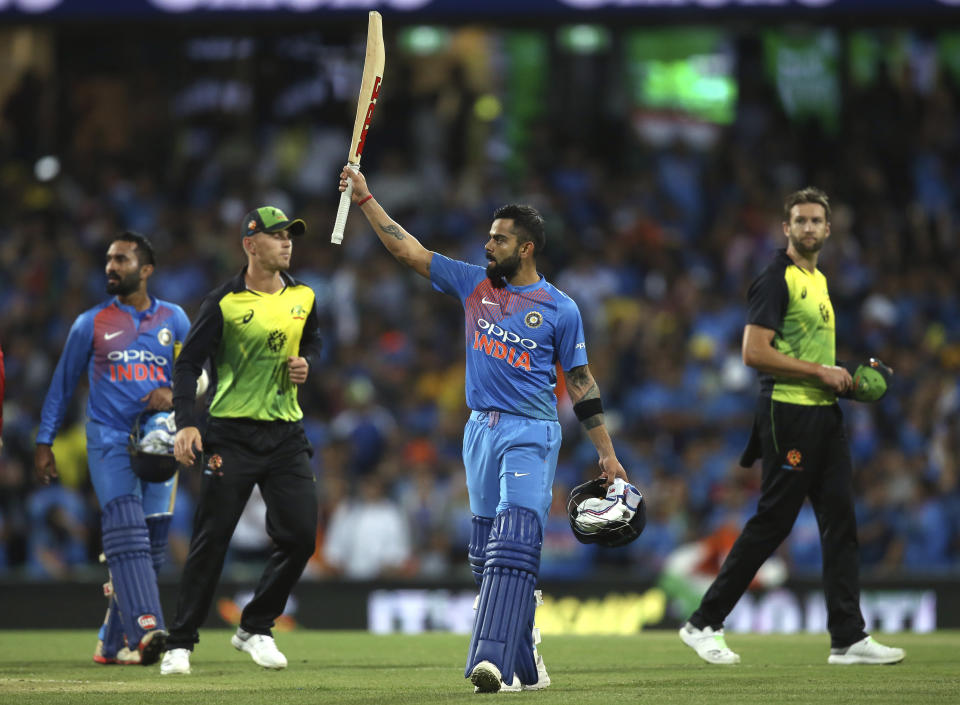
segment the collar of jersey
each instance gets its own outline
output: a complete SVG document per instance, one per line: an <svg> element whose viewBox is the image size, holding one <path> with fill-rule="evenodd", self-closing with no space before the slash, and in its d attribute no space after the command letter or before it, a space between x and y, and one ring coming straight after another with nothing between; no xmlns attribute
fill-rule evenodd
<svg viewBox="0 0 960 705"><path fill-rule="evenodd" d="M140 316L146 316L155 313L158 305L158 301L155 297L148 295L150 302L150 306L143 311L139 311L133 306L121 303L118 297L114 297L113 302L119 309L128 313L135 317Z"/></svg>
<svg viewBox="0 0 960 705"><path fill-rule="evenodd" d="M816 267L813 271L807 270L803 267L797 265L787 253L786 248L780 248L778 251L780 255L786 262L787 266L794 266L808 276L813 276L820 270Z"/></svg>
<svg viewBox="0 0 960 705"><path fill-rule="evenodd" d="M231 282L231 292L238 293L248 291L260 295L270 295L263 292L248 289L245 282L245 276L248 266L244 265L237 276ZM292 276L285 272L281 271L280 274L284 282L284 289L291 286L295 285L295 281ZM280 293L284 290L282 289L275 293Z"/></svg>
<svg viewBox="0 0 960 705"><path fill-rule="evenodd" d="M521 292L530 291L542 287L545 281L543 275L538 273L539 280L529 285L521 286L514 286L507 283L505 287L508 291L517 293Z"/></svg>

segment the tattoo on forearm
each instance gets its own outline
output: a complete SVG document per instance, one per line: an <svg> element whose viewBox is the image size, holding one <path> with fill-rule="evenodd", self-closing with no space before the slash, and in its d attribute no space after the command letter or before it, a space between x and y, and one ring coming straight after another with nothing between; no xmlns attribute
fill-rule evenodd
<svg viewBox="0 0 960 705"><path fill-rule="evenodd" d="M601 397L598 386L595 381L587 390L583 395L578 401L582 401L595 398Z"/></svg>
<svg viewBox="0 0 960 705"><path fill-rule="evenodd" d="M605 422L603 414L596 414L582 421L583 428L588 431L599 426L604 425Z"/></svg>
<svg viewBox="0 0 960 705"><path fill-rule="evenodd" d="M389 224L385 225L382 224L378 227L385 233L390 235L398 240L402 240L406 237L404 233L398 226L393 224Z"/></svg>
<svg viewBox="0 0 960 705"><path fill-rule="evenodd" d="M572 369L567 372L567 376L568 388L571 394L571 399L575 402L582 400L578 396L581 390L586 388L592 379L586 366L580 366Z"/></svg>

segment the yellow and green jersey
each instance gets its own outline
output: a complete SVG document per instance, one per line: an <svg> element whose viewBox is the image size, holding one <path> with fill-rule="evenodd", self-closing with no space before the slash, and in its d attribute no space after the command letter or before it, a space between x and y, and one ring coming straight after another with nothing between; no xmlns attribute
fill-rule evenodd
<svg viewBox="0 0 960 705"><path fill-rule="evenodd" d="M240 418L264 421L299 421L303 415L297 396L297 386L289 382L288 357L306 357L312 369L317 360L321 344L313 289L283 273L285 287L272 294L246 289L244 269L239 275L210 293L204 300L197 318L191 328L177 362L174 383L177 427L196 426L192 395L179 391L190 389L189 379L198 375L205 361L210 358L212 369L210 416L218 418ZM184 382L178 385L176 380L183 373Z"/></svg>
<svg viewBox="0 0 960 705"><path fill-rule="evenodd" d="M776 258L750 286L748 294L748 323L776 331L772 343L777 351L794 358L824 365L835 365L835 319L825 276L818 270L809 271L794 264L784 249L780 250ZM802 405L828 405L836 402L836 394L813 381L761 375L762 394L776 401Z"/></svg>

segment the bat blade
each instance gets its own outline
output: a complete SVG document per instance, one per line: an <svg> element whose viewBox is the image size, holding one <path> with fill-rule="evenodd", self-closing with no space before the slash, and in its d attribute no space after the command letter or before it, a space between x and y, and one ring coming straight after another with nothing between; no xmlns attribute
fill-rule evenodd
<svg viewBox="0 0 960 705"><path fill-rule="evenodd" d="M347 160L349 165L358 170L362 154L375 107L380 94L385 62L385 52L383 38L381 14L372 10L368 16L368 27L365 60L351 142ZM347 190L342 193L331 238L332 243L341 244L352 193L352 184L348 183Z"/></svg>

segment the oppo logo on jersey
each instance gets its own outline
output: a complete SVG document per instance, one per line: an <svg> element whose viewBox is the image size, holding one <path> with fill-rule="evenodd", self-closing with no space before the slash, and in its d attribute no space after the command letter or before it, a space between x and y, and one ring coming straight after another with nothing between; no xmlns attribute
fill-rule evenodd
<svg viewBox="0 0 960 705"><path fill-rule="evenodd" d="M108 360L113 361L122 361L126 363L135 362L151 363L163 366L167 365L167 358L155 354L148 350L124 350L120 351L111 351L107 356Z"/></svg>
<svg viewBox="0 0 960 705"><path fill-rule="evenodd" d="M504 360L515 368L521 368L530 372L530 355L528 351L536 348L537 344L532 340L520 337L516 334L481 318L477 320L477 325L486 332L485 335L476 330L473 350L481 350L487 355L497 359ZM511 345L508 347L507 343L518 344L527 350L521 350L518 356L517 349Z"/></svg>
<svg viewBox="0 0 960 705"><path fill-rule="evenodd" d="M109 365L110 371L110 378L111 382L132 381L143 381L147 380L164 382L168 382L164 368L168 362L166 357L156 355L148 350L125 350L121 351L111 351L106 357L115 364Z"/></svg>
<svg viewBox="0 0 960 705"><path fill-rule="evenodd" d="M510 344L518 344L529 350L537 349L536 341L524 338L520 338L517 334L506 330L498 325L489 323L485 319L479 318L477 322L478 327L487 332L490 336L500 339L502 342Z"/></svg>

